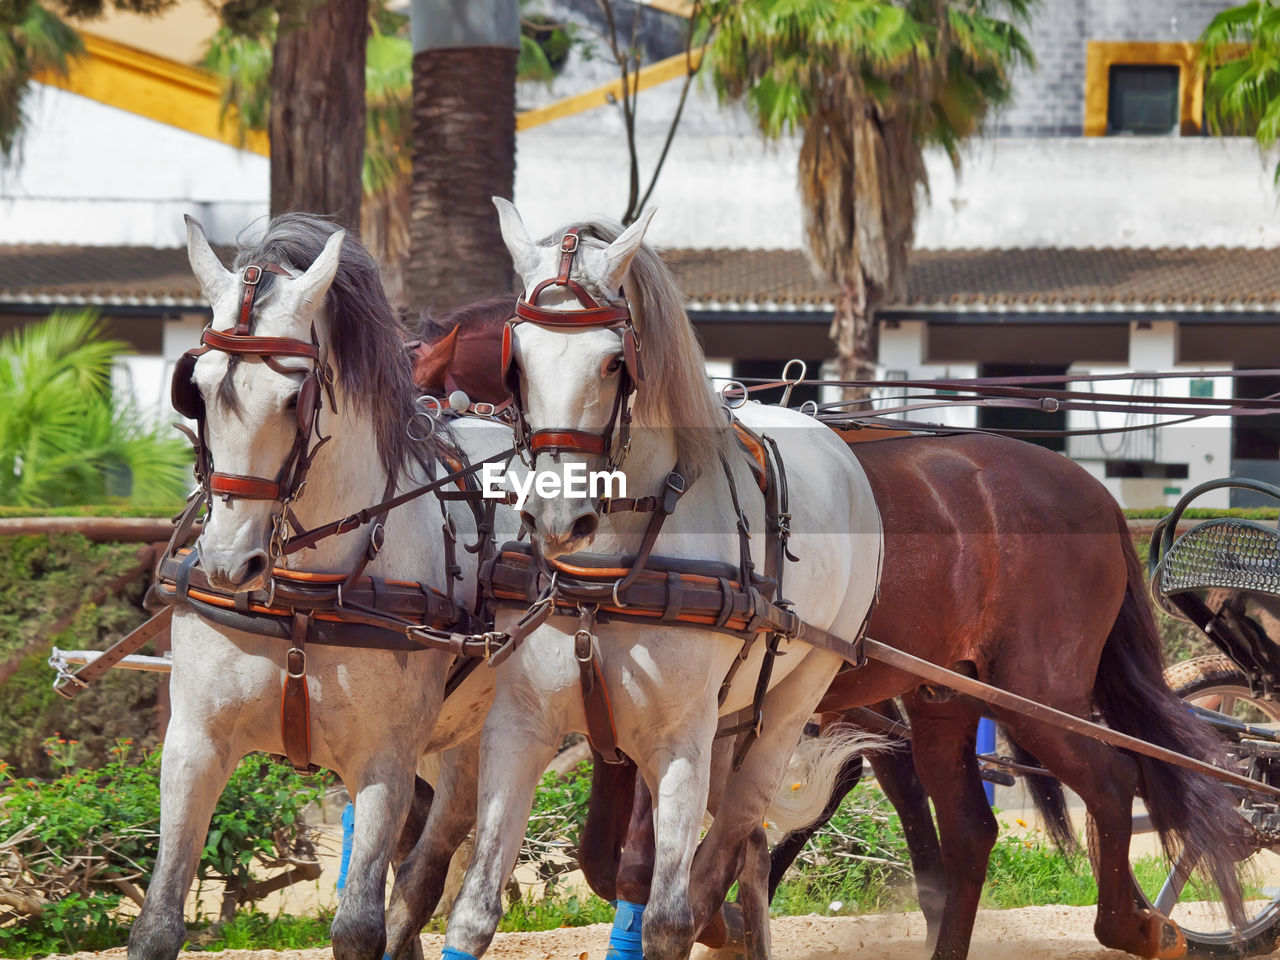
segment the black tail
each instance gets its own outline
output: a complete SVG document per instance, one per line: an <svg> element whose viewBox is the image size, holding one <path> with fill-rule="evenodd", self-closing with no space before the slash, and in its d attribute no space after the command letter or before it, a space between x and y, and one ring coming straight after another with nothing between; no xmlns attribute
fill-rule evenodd
<svg viewBox="0 0 1280 960"><path fill-rule="evenodd" d="M1094 688L1094 698L1109 727L1181 753L1227 767L1228 763L1224 743L1209 726L1195 718L1164 681L1162 643L1146 591L1144 571L1128 534L1125 521L1117 506L1128 579L1123 605L1104 647ZM1243 909L1232 849L1238 849L1244 825L1231 794L1216 781L1180 767L1134 754L1140 770L1140 790L1166 853L1171 859L1183 850L1219 888L1228 916L1239 925L1243 920Z"/></svg>
<svg viewBox="0 0 1280 960"><path fill-rule="evenodd" d="M1079 842L1072 825L1061 781L1051 776L1027 775L1025 779L1028 791L1044 823L1049 836L1060 850L1072 853L1079 848ZM1039 767L1043 766L1035 756L1011 738L1007 738L1015 760L1022 765Z"/></svg>

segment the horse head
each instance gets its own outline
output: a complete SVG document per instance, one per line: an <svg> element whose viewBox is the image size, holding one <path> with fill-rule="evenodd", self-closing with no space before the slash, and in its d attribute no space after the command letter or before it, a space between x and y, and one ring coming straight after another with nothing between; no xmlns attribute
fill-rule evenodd
<svg viewBox="0 0 1280 960"><path fill-rule="evenodd" d="M202 566L211 583L220 590L243 591L265 588L278 555L285 511L302 492L310 462L322 440L319 427L323 407L338 407L328 355L329 334L325 298L337 272L346 233L334 228L316 259L304 269L293 263L253 262L237 273L226 269L211 248L200 224L188 217L188 252L191 265L213 310L213 320L203 334L200 347L187 353L174 371L173 398L178 412L197 421L199 469L210 505L198 546Z"/></svg>
<svg viewBox="0 0 1280 960"><path fill-rule="evenodd" d="M505 336L503 362L514 400L522 417L535 470L560 473L562 480L557 491L538 483L525 503L522 519L540 538L549 557L589 547L599 523L599 506L584 478L590 472L612 472L621 466L629 441L631 394L643 376L639 358L640 342L622 289L652 216L651 211L627 229L606 229L614 236L606 241L590 228L536 242L528 234L514 205L495 197L503 236L526 290ZM581 486L567 483L575 469L583 479Z"/></svg>

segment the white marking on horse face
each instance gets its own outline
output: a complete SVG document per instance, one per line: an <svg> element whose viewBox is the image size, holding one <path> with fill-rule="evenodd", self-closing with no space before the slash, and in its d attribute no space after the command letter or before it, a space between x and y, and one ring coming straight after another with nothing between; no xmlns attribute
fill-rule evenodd
<svg viewBox="0 0 1280 960"><path fill-rule="evenodd" d="M519 366L525 414L532 429L571 429L599 433L608 426L620 380L622 348L621 336L609 329L558 330L523 322L514 328L515 361Z"/></svg>
<svg viewBox="0 0 1280 960"><path fill-rule="evenodd" d="M515 328L514 354L519 365L525 414L531 430L550 429L578 430L601 436L609 426L622 371L621 337L613 331L605 329L562 331L522 323ZM584 516L596 513L596 501L590 496L571 496L561 489L552 496L543 496L535 489L523 505L523 512L533 520L545 555L553 557L587 548L594 538L594 524L589 535L575 535L575 525ZM563 471L566 463L583 463L588 471L604 468L603 457L566 452L557 464L548 454L539 455L536 466L541 470Z"/></svg>
<svg viewBox="0 0 1280 960"><path fill-rule="evenodd" d="M192 377L205 402L205 440L217 472L275 480L291 450L297 432L296 403L302 377L280 374L258 359L242 358L229 375L239 412L234 412L219 399L219 389L228 372L230 357L215 351L198 358ZM273 501L233 498L226 502L216 498L198 544L205 571L226 584L239 583L237 574L254 551L268 551L272 516L278 505Z"/></svg>

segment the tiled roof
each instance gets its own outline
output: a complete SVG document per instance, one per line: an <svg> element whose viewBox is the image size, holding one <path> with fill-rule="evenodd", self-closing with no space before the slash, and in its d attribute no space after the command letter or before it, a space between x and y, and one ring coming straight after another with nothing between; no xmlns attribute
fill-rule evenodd
<svg viewBox="0 0 1280 960"><path fill-rule="evenodd" d="M908 309L1125 309L1158 307L1247 310L1280 310L1280 250L1232 248L1049 248L1041 249L914 251L911 260L907 301L890 306ZM796 251L672 250L668 255L683 290L695 304L743 309L828 309L836 290L830 283L815 278L804 254Z"/></svg>
<svg viewBox="0 0 1280 960"><path fill-rule="evenodd" d="M1280 310L1280 250L1209 248L1104 249L1051 248L1043 249L919 251L912 255L907 301L892 307L925 310L1130 310L1135 309ZM0 303L88 303L199 308L205 304L183 250L144 247L0 246ZM696 308L707 310L830 310L835 291L831 284L814 276L803 253L795 250L670 250L665 253L681 287Z"/></svg>
<svg viewBox="0 0 1280 960"><path fill-rule="evenodd" d="M189 265L185 249L122 246L0 245L0 302L41 303L85 303L151 306L204 307L206 303ZM222 250L224 263L230 259Z"/></svg>

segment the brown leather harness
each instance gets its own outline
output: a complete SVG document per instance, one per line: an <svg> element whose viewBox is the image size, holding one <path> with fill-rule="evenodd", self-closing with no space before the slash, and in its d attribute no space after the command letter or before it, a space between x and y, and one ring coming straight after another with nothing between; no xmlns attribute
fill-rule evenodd
<svg viewBox="0 0 1280 960"><path fill-rule="evenodd" d="M630 441L632 395L644 378L640 339L633 325L630 308L626 303L601 305L570 274L580 242L580 227L567 230L561 242L561 257L557 276L539 283L528 296L517 301L515 314L504 327L501 359L503 379L510 391L515 413L514 420L518 443L526 449L532 458L543 452L556 456L565 452L607 456L610 471L619 468L629 449ZM624 364L608 425L601 434L569 428L549 428L530 432L523 411L518 368L514 362L514 327L525 322L558 329L610 329L619 331L622 339ZM537 303L543 292L552 285L566 288L583 307L579 310L559 310L541 307Z"/></svg>
<svg viewBox="0 0 1280 960"><path fill-rule="evenodd" d="M484 629L483 598L478 588L473 609L454 598L454 581L462 576L455 558L456 535L443 501L463 498L476 509L481 548L490 541L491 515L474 506L479 495L472 474L480 465L466 465L459 450L453 472L393 498L397 477L390 475L382 501L353 515L307 530L300 524L291 507L301 495L317 451L329 439L320 434L317 422L325 401L337 413L331 366L322 362L313 324L310 341L251 335L253 311L263 273L290 276L282 267L269 264L246 266L241 276L243 288L236 325L230 333L205 328L200 346L185 353L176 366L171 389L175 410L197 422L196 432L184 429L196 448L195 475L201 484L177 519L148 604L165 608L156 617L122 640L94 664L60 678L54 688L73 697L119 658L137 649L168 623L174 605L185 604L206 620L224 626L288 640L281 710L282 739L288 761L299 771L312 770L306 662L309 643L331 644L417 651L460 642ZM313 362L298 393L296 438L284 463L274 479L216 472L205 439L205 407L192 376L197 359L212 349L237 357L255 356L287 376L301 372L278 364L278 356L302 357ZM273 568L268 590L232 593L214 587L200 569L197 551L183 548L201 508L212 509L214 497L279 501L280 509L273 517L270 556ZM384 521L392 508L435 490L444 514L447 592L419 583L363 575L384 544ZM368 526L367 546L346 574L322 574L288 570L287 557L326 538ZM458 686L475 662L463 661L446 683L446 695ZM416 640L405 631L412 626L436 639L436 646ZM441 491L449 482L458 484L458 493Z"/></svg>
<svg viewBox="0 0 1280 960"><path fill-rule="evenodd" d="M491 634L483 653L492 664L506 658L524 638L554 614L578 616L574 645L590 741L607 762L622 762L594 625L614 621L693 627L727 633L742 640L742 648L721 685L718 701L723 704L738 670L758 636L768 635L749 721L720 731L720 735L742 735L735 753L735 769L763 728L763 702L781 643L798 639L831 651L853 664L862 664L861 642L871 611L853 643L800 619L782 595L782 580L790 536L786 475L776 443L735 424L747 458L760 467L770 541L764 576L756 575L751 557L748 526L729 462L721 459L738 525L740 555L738 567L718 562L651 556L664 524L696 478L677 462L657 495L601 500L600 513L645 512L652 513L635 556L600 557L580 553L569 559L545 560L532 546L508 542L480 572L487 597L496 604L530 606L508 634ZM533 460L539 452L571 452L608 457L609 469L617 469L629 449L632 395L642 382L641 343L627 304L602 306L570 275L580 240L576 227L563 236L557 277L539 283L526 299L519 300L503 334L502 371L517 410L517 442ZM525 322L558 329L611 329L621 331L624 367L608 427L602 435L563 427L528 431L513 353L514 327ZM536 306L541 293L553 284L567 288L582 306L582 310L556 310Z"/></svg>

